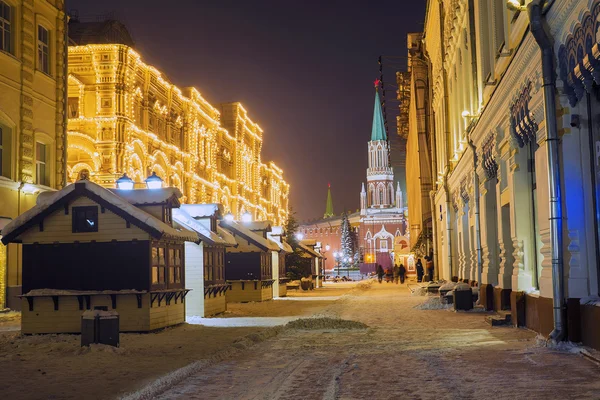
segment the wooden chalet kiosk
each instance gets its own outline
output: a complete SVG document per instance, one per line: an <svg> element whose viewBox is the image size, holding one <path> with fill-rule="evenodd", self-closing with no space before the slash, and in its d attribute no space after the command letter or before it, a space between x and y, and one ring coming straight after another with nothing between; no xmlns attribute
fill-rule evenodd
<svg viewBox="0 0 600 400"><path fill-rule="evenodd" d="M289 280L286 275L286 254L290 254L294 251L285 240L286 233L283 227L277 226L271 228L271 232L267 232L267 237L279 245L280 249L278 253L272 252L272 277L275 281L273 287L273 298L282 297L286 297L287 293L287 284Z"/></svg>
<svg viewBox="0 0 600 400"><path fill-rule="evenodd" d="M303 240L299 242L299 246L302 251L302 258L305 259L307 264L310 263L311 276L312 278L314 287L317 288L322 287L322 281L323 277L320 273L321 268L320 265L322 263L323 257L315 248L317 246L317 242L314 240L307 239L309 240Z"/></svg>
<svg viewBox="0 0 600 400"><path fill-rule="evenodd" d="M218 221L222 219L222 206L218 204L197 204L195 205L183 205L178 209L173 210L173 217L176 225L195 232L198 236L198 241L185 243L185 265L186 285L191 291L186 300L186 317L197 316L204 317L226 312L226 293L229 287L225 280L225 248L237 245L235 238L229 233L218 225Z"/></svg>
<svg viewBox="0 0 600 400"><path fill-rule="evenodd" d="M257 233L248 228L247 224L256 229L260 227L255 223L247 223L232 221L225 219L220 221L220 225L231 233L235 238L237 246L227 248L225 255L225 280L230 284L230 288L227 292L227 302L241 302L264 301L273 299L273 287L274 281L272 273L273 252L279 254L280 248L278 244L267 238L266 233L268 229L258 229Z"/></svg>
<svg viewBox="0 0 600 400"><path fill-rule="evenodd" d="M56 192L48 192L38 197L37 205L15 219L3 229L2 243L22 243L22 272L23 276L22 315L22 333L80 333L82 312L101 306L120 313L120 331L151 331L184 322L184 301L189 290L185 286L184 257L184 242L196 240L196 233L174 228L171 222L171 208L178 206L179 190L171 188L132 190L140 203L157 198L164 200L162 206L139 207L112 191L87 180L80 180Z"/></svg>

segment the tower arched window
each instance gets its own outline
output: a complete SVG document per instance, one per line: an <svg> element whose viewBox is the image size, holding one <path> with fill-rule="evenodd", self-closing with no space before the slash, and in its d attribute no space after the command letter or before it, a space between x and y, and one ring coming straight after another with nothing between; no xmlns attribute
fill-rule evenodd
<svg viewBox="0 0 600 400"><path fill-rule="evenodd" d="M380 189L378 190L379 194L379 203L380 205L384 204L384 194L383 190Z"/></svg>

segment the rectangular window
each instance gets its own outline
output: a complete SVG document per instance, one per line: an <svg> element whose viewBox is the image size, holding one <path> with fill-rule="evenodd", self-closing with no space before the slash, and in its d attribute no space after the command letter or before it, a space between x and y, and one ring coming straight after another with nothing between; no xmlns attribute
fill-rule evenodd
<svg viewBox="0 0 600 400"><path fill-rule="evenodd" d="M12 53L12 27L11 23L12 19L12 10L10 6L4 2L0 0L0 50L10 53Z"/></svg>
<svg viewBox="0 0 600 400"><path fill-rule="evenodd" d="M168 282L170 283L174 283L175 281L175 250L169 247L168 251L169 259L168 257L169 267Z"/></svg>
<svg viewBox="0 0 600 400"><path fill-rule="evenodd" d="M98 206L82 206L78 207L72 207L72 233L98 232Z"/></svg>
<svg viewBox="0 0 600 400"><path fill-rule="evenodd" d="M493 17L494 33L494 39L495 49L498 54L501 53L504 46L504 41L505 39L504 34L506 13L507 9L505 0L494 0L494 13Z"/></svg>
<svg viewBox="0 0 600 400"><path fill-rule="evenodd" d="M39 185L49 186L49 180L47 168L47 147L44 143L36 142L36 183Z"/></svg>
<svg viewBox="0 0 600 400"><path fill-rule="evenodd" d="M45 73L49 75L50 73L49 46L49 31L41 25L38 25L38 69Z"/></svg>
<svg viewBox="0 0 600 400"><path fill-rule="evenodd" d="M152 247L152 284L158 284L158 267L159 269L158 262L158 248L154 247Z"/></svg>
<svg viewBox="0 0 600 400"><path fill-rule="evenodd" d="M68 117L71 118L78 118L79 116L79 97L69 97L68 100Z"/></svg>
<svg viewBox="0 0 600 400"><path fill-rule="evenodd" d="M174 278L175 283L181 283L182 281L182 264L181 253L181 249L176 249L175 252L175 270L174 268L175 274L175 280Z"/></svg>

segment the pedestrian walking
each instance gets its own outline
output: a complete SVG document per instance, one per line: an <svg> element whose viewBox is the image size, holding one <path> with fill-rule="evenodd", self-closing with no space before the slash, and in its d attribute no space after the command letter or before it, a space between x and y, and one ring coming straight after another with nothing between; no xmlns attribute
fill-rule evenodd
<svg viewBox="0 0 600 400"><path fill-rule="evenodd" d="M378 281L381 285L383 279L384 273L384 271L381 265L379 264L378 263L376 270L376 272L378 277Z"/></svg>
<svg viewBox="0 0 600 400"><path fill-rule="evenodd" d="M417 280L417 282L422 282L424 274L424 269L420 258L417 262L416 264Z"/></svg>
<svg viewBox="0 0 600 400"><path fill-rule="evenodd" d="M399 275L400 283L403 284L405 280L406 269L403 264L400 264L399 269Z"/></svg>
<svg viewBox="0 0 600 400"><path fill-rule="evenodd" d="M396 264L393 269L393 278L395 283L398 284L399 278L399 266Z"/></svg>
<svg viewBox="0 0 600 400"><path fill-rule="evenodd" d="M426 263L426 269L429 277L429 281L433 281L434 271L434 266L433 262L432 257L428 256L426 258L427 262Z"/></svg>

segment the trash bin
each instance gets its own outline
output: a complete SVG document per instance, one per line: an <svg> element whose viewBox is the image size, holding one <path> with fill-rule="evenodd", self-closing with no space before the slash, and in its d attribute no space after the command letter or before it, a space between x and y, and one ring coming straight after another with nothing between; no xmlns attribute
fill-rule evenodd
<svg viewBox="0 0 600 400"><path fill-rule="evenodd" d="M453 297L454 310L471 310L473 307L473 300L471 287L467 284L459 284L454 288Z"/></svg>
<svg viewBox="0 0 600 400"><path fill-rule="evenodd" d="M93 310L87 310L82 314L81 337L81 346L88 346L93 343L102 344L119 347L119 315L115 310L108 311L106 307L97 307Z"/></svg>

